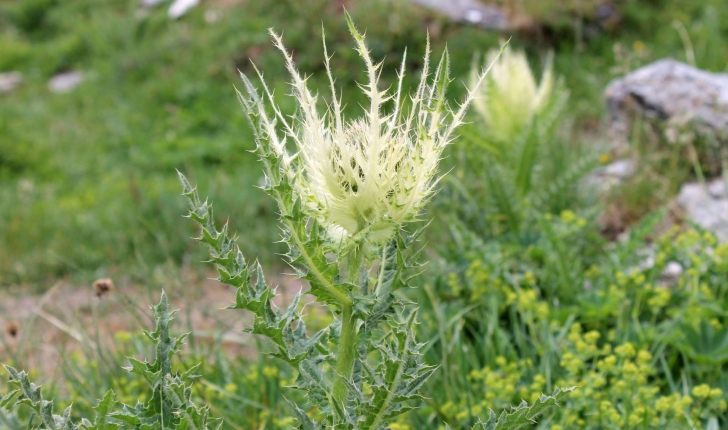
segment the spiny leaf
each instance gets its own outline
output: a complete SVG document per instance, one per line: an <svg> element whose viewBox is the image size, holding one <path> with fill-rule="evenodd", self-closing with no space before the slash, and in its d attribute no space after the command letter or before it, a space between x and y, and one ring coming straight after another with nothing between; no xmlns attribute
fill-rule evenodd
<svg viewBox="0 0 728 430"><path fill-rule="evenodd" d="M196 192L185 178L180 174L184 193L190 204L189 217L200 224L202 233L198 240L209 245L211 262L217 266L219 275L218 280L236 287L236 300L230 309L244 309L254 313L253 325L247 331L267 337L275 344L276 350L272 355L283 360L296 368L299 374L297 386L308 393L309 399L323 411L342 417L346 415L339 405L331 405L328 393L331 389L328 377L320 368L328 355L328 330L324 329L309 337L298 309L300 294L296 295L292 303L283 311L272 304L276 291L267 284L261 265L256 261L252 266L248 266L234 239L229 236L226 227L219 231L212 221L212 207L206 202L201 202ZM297 221L304 218L299 206L280 204L281 217L285 225L284 240L293 244L288 255L289 261L301 277L310 280L313 294L321 301L332 304L341 302L341 297L346 298L346 293L333 287L333 281L339 272L336 265L329 264L322 249L323 239L316 226L309 229ZM272 196L286 195L292 203L292 192L285 176L268 170L266 189ZM262 158L269 156L267 152L270 148L261 146L259 150ZM257 102L251 94L251 99L240 100L245 106ZM256 115L251 115L251 121L256 121ZM279 159L270 162L279 163Z"/></svg>
<svg viewBox="0 0 728 430"><path fill-rule="evenodd" d="M16 396L20 394L20 390L15 390L5 395L0 394L0 409L5 407L15 400Z"/></svg>
<svg viewBox="0 0 728 430"><path fill-rule="evenodd" d="M172 371L172 358L179 350L187 334L176 337L170 334L170 325L176 311L171 310L166 294L162 292L159 304L152 307L155 321L155 331L144 333L155 342L155 358L153 362L141 361L129 357L130 366L125 370L143 377L153 394L147 403L138 403L133 407L124 405L123 412L111 415L112 420L135 425L142 429L193 429L206 430L219 428L221 422L208 418L208 407L197 408L191 400L191 387L187 382L195 377L192 373L198 366L194 366L181 374Z"/></svg>
<svg viewBox="0 0 728 430"><path fill-rule="evenodd" d="M576 387L570 387L562 389L556 389L551 396L542 395L531 407L524 401L518 407L514 408L510 411L503 411L498 418L491 410L489 419L486 423L480 422L472 430L517 430L536 423L536 419L550 408L554 406L559 406L558 402L566 398Z"/></svg>
<svg viewBox="0 0 728 430"><path fill-rule="evenodd" d="M298 419L299 423L298 430L318 430L321 428L318 424L313 422L309 416L294 403L287 399L286 401L294 412L294 416Z"/></svg>
<svg viewBox="0 0 728 430"><path fill-rule="evenodd" d="M339 275L339 268L336 261L331 261L327 254L331 251L328 247L326 237L322 227L317 221L312 221L310 227L307 227L306 216L303 212L300 201L296 201L291 204L284 204L288 209L288 214L280 217L284 223L284 234L283 239L289 246L289 251L286 255L288 262L292 267L299 278L309 281L311 287L309 294L313 295L319 301L335 307L339 306L342 301L341 297L346 297L348 291L341 285L337 285L335 281Z"/></svg>
<svg viewBox="0 0 728 430"><path fill-rule="evenodd" d="M80 428L70 420L70 407L66 409L64 416L53 415L53 402L42 397L41 388L30 381L26 371L19 372L14 368L10 366L4 366L6 370L10 375L10 384L17 389L5 397L4 396L0 404L14 408L21 404L29 406L40 418L43 424L43 429L54 430L74 430Z"/></svg>
<svg viewBox="0 0 728 430"><path fill-rule="evenodd" d="M366 418L361 429L378 430L384 426L398 415L412 409L411 401L416 401L421 399L418 393L419 389L430 376L436 368L423 363L420 351L423 346L414 340L414 327L416 323L416 312L411 312L403 323L390 320L391 332L381 341L374 345L380 350L381 360L375 371L364 365L365 374L370 383L372 394L363 407L366 413Z"/></svg>

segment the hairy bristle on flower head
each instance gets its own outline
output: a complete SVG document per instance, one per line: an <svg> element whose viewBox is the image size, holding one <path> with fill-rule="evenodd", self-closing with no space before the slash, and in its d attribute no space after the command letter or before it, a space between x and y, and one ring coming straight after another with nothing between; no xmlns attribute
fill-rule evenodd
<svg viewBox="0 0 728 430"><path fill-rule="evenodd" d="M428 35L423 70L417 88L410 98L409 113L402 114L405 61L403 57L395 92L379 89L379 79L382 63L373 61L365 42L365 36L357 30L347 12L346 18L358 52L366 68L367 82L359 85L370 101L361 118L345 119L337 92L324 37L324 64L330 85L331 99L324 114L319 112L316 95L309 90L306 79L298 71L280 36L271 30L273 42L283 55L291 80L292 95L298 102L298 115L291 119L284 116L276 106L273 96L258 71L266 97L274 112L273 118L267 116L264 104L248 79L243 76L248 97L240 96L241 102L250 117L263 123L257 134L257 152L263 156L273 155L284 161L281 165L292 182L296 198L300 199L310 216L322 223L331 231L337 231L337 236L380 243L389 239L402 224L416 220L422 209L434 193L438 178L437 167L445 147L452 142L454 131L462 122L466 110L489 69L479 74L464 102L455 111L449 107L446 98L446 89L451 80L449 74L449 58L446 49L433 75L430 71L430 44ZM288 154L286 139L292 140L297 148L293 154ZM384 112L383 105L390 100L393 107L391 112ZM284 137L278 137L279 123Z"/></svg>
<svg viewBox="0 0 728 430"><path fill-rule="evenodd" d="M474 105L475 110L486 124L491 135L500 141L507 141L516 137L529 122L546 107L553 95L555 81L552 70L552 54L549 55L539 84L538 85L524 52L505 48L501 53L494 50L488 52L487 59L493 66L486 85L480 87L479 96ZM480 78L476 66L471 73L471 81L475 82ZM498 61L494 60L499 57Z"/></svg>

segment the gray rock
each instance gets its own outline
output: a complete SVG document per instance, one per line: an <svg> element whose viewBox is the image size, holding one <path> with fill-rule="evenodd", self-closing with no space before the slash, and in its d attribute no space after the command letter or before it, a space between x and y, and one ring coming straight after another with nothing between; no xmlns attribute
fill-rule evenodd
<svg viewBox="0 0 728 430"><path fill-rule="evenodd" d="M170 6L168 10L168 14L169 18L173 19L177 19L181 17L185 14L192 8L199 4L199 0L175 0Z"/></svg>
<svg viewBox="0 0 728 430"><path fill-rule="evenodd" d="M726 194L726 186L725 181L721 180L716 180L706 184L706 186L708 193L711 197L719 199L721 198L725 198Z"/></svg>
<svg viewBox="0 0 728 430"><path fill-rule="evenodd" d="M677 285L678 281L684 272L684 270L681 264L675 261L670 261L664 268L661 274L657 283L658 287L668 288L673 287Z"/></svg>
<svg viewBox="0 0 728 430"><path fill-rule="evenodd" d="M681 264L675 261L669 261L663 270L661 277L671 279L676 279L681 276L684 270Z"/></svg>
<svg viewBox="0 0 728 430"><path fill-rule="evenodd" d="M629 120L632 115L637 114L678 125L691 124L700 130L709 132L720 138L724 138L728 133L728 74L707 72L672 59L663 59L646 66L610 83L605 92L609 116L611 138L625 143L629 135Z"/></svg>
<svg viewBox="0 0 728 430"><path fill-rule="evenodd" d="M83 73L78 71L72 71L59 74L52 77L48 84L48 87L51 92L58 93L66 93L71 91L83 82L85 77Z"/></svg>
<svg viewBox="0 0 728 430"><path fill-rule="evenodd" d="M637 166L635 159L625 159L615 161L595 171L586 177L586 184L591 188L595 188L601 192L606 192L615 186L620 185L625 182L635 174Z"/></svg>
<svg viewBox="0 0 728 430"><path fill-rule="evenodd" d="M23 80L23 76L21 72L13 71L15 72L0 73L0 93L7 93L15 89Z"/></svg>
<svg viewBox="0 0 728 430"><path fill-rule="evenodd" d="M633 176L636 171L636 161L632 159L625 159L616 161L608 165L604 169L604 175L611 176L624 180L628 179Z"/></svg>
<svg viewBox="0 0 728 430"><path fill-rule="evenodd" d="M688 219L698 225L715 234L719 241L723 242L728 241L728 195L722 179L718 179L705 185L698 183L688 183L683 185L677 199L677 203L685 212Z"/></svg>
<svg viewBox="0 0 728 430"><path fill-rule="evenodd" d="M140 2L142 6L148 8L152 8L158 5L167 1L168 0L141 0L141 2Z"/></svg>
<svg viewBox="0 0 728 430"><path fill-rule="evenodd" d="M477 0L410 0L414 3L428 7L437 11L445 15L458 22L465 22L494 30L505 30L511 28L511 24L507 13L496 5L484 4Z"/></svg>
<svg viewBox="0 0 728 430"><path fill-rule="evenodd" d="M140 3L143 7L148 8L152 8L168 0L141 0Z"/></svg>

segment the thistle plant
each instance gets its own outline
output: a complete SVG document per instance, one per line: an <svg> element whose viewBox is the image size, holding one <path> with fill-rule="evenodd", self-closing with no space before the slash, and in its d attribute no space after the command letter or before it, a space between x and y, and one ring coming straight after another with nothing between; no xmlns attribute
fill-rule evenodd
<svg viewBox="0 0 728 430"><path fill-rule="evenodd" d="M211 260L218 268L218 280L238 289L232 309L245 309L255 314L250 332L268 337L273 345L272 355L295 367L298 376L293 388L307 393L308 405L292 405L302 429L383 429L395 417L418 405L420 388L437 367L423 363L420 352L423 345L415 340L417 313L394 293L407 286L418 270L416 243L422 229L408 230L433 195L439 179L437 168L444 149L452 140L489 69L482 70L461 105L452 110L445 97L450 80L447 50L431 72L429 39L427 45L422 74L405 113L404 59L394 92L378 88L381 65L371 58L364 39L347 13L346 18L358 52L366 68L368 81L360 86L370 102L361 118L346 119L334 82L324 36L324 62L332 96L321 113L317 95L310 90L279 35L270 30L274 45L282 52L299 111L291 119L281 112L260 71L255 69L262 83L262 95L247 76L241 74L244 89L236 94L255 134L255 151L263 166L265 177L263 188L277 203L283 241L289 246L284 258L297 276L311 283L308 293L334 313L334 323L317 333L308 333L301 310L299 293L285 310L272 304L276 289L267 284L259 262L248 264L225 223L221 230L215 226L211 204L201 200L194 188L182 174L183 193L190 201L190 217L202 226L198 240L209 245ZM384 112L384 103L391 103L391 111Z"/></svg>
<svg viewBox="0 0 728 430"><path fill-rule="evenodd" d="M539 227L533 218L543 212L556 214L568 209L578 209L587 202L579 188L580 180L597 167L600 162L598 151L575 144L560 134L568 120L566 108L569 94L562 80L553 73L553 57L549 53L540 81L536 79L524 52L506 47L498 58L498 51L491 51L485 56L493 66L484 83L477 88L478 97L474 98L470 125L460 131L474 146L462 145L456 153L456 174L448 176L448 181L453 184L439 204L446 208L451 222L459 223L482 238L492 238L507 232L519 234ZM471 67L470 82L477 82L479 66L477 62Z"/></svg>
<svg viewBox="0 0 728 430"><path fill-rule="evenodd" d="M488 134L494 139L501 142L512 140L525 130L537 116L545 112L553 103L564 104L567 93L556 83L553 72L553 56L549 54L539 84L536 80L524 52L506 47L502 53L492 50L486 55L487 61L493 65L485 85L479 87L479 96L473 103L475 111L487 128ZM471 69L471 82L477 82L479 68L476 63Z"/></svg>
<svg viewBox="0 0 728 430"><path fill-rule="evenodd" d="M447 50L431 72L429 39L419 84L406 102L403 84L405 63L404 59L394 92L379 89L380 64L371 59L364 37L346 14L349 28L366 68L368 81L361 86L370 103L361 119L345 118L326 52L324 61L332 96L324 112L319 111L318 100L296 68L279 35L271 31L274 44L282 53L292 80L291 87L299 109L291 119L282 114L260 72L262 96L243 74L243 92L236 92L255 134L255 151L263 166L265 177L263 188L277 203L283 241L289 246L285 258L296 276L309 282L311 295L334 315L333 323L313 334L306 328L300 291L284 310L273 304L277 289L267 283L260 263L248 264L227 226L216 227L211 203L200 199L195 189L180 172L183 194L190 202L189 216L202 227L198 240L209 246L210 260L217 268L219 281L236 287L235 302L228 308L249 310L255 318L248 331L270 339L272 356L293 367L298 374L292 388L304 392L307 403L290 403L300 429L385 430L394 418L416 407L422 399L418 391L437 367L422 361L423 344L416 341L417 311L395 292L409 286L411 278L421 271L416 243L423 229L411 228L436 190L440 177L437 170L444 149L450 144L489 69L482 70L462 103L455 110L448 105L445 92L451 80ZM150 362L130 358L129 372L144 378L152 392L148 401L116 408L111 391L99 403L95 420L74 421L69 407L62 415L53 415L53 402L46 400L24 372L7 367L14 392L0 396L0 418L7 422L19 423L18 417L3 410L26 404L42 422L42 429L218 429L222 422L208 417L208 408L195 406L190 385L195 367L184 372L173 372L170 357L179 350L185 336L173 337L168 330L172 315L165 295L154 308L156 331L144 333L155 343L155 359ZM532 408L524 404L476 426L485 429L516 429L533 422L534 418L561 399L570 389L541 397ZM384 104L393 106L386 113Z"/></svg>

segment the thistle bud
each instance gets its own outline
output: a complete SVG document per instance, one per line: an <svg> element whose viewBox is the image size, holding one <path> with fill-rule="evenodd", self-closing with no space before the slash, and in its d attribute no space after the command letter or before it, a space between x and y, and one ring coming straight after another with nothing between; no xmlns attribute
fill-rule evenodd
<svg viewBox="0 0 728 430"><path fill-rule="evenodd" d="M284 56L287 68L292 78L291 86L300 111L294 120L282 115L260 74L268 101L273 107L275 118L269 118L250 81L243 76L250 99L239 96L248 115L263 124L257 136L257 151L262 157L273 155L278 158L285 177L292 178L295 198L301 200L310 217L322 223L335 240L367 241L371 243L382 243L390 239L403 224L417 219L423 207L432 196L438 179L437 168L443 150L452 140L454 131L462 122L465 111L475 95L472 90L457 110L451 110L445 98L449 78L449 58L446 50L433 74L430 69L430 47L428 39L421 78L406 115L402 110L404 67L403 59L396 90L379 90L381 63L375 63L366 47L364 35L359 33L347 13L350 31L356 42L356 49L365 63L368 82L359 86L370 101L361 118L351 119L344 117L332 74L324 36L325 68L330 83L331 99L325 112L319 112L316 96L308 89L306 81L299 73L280 36L271 31L274 43ZM293 155L287 152L285 140L294 141L297 148ZM488 70L477 75L474 88L478 88ZM392 102L392 111L383 112L384 102ZM277 124L282 124L284 137L278 137Z"/></svg>
<svg viewBox="0 0 728 430"><path fill-rule="evenodd" d="M549 56L539 84L537 85L536 80L524 52L512 50L508 47L503 50L498 62L494 60L500 52L490 51L487 56L489 63L494 62L486 83L479 89L479 96L474 102L475 111L483 119L494 138L501 141L506 141L515 137L547 106L553 93L555 83L552 68L552 55ZM478 77L477 68L473 68L471 81L475 82Z"/></svg>

